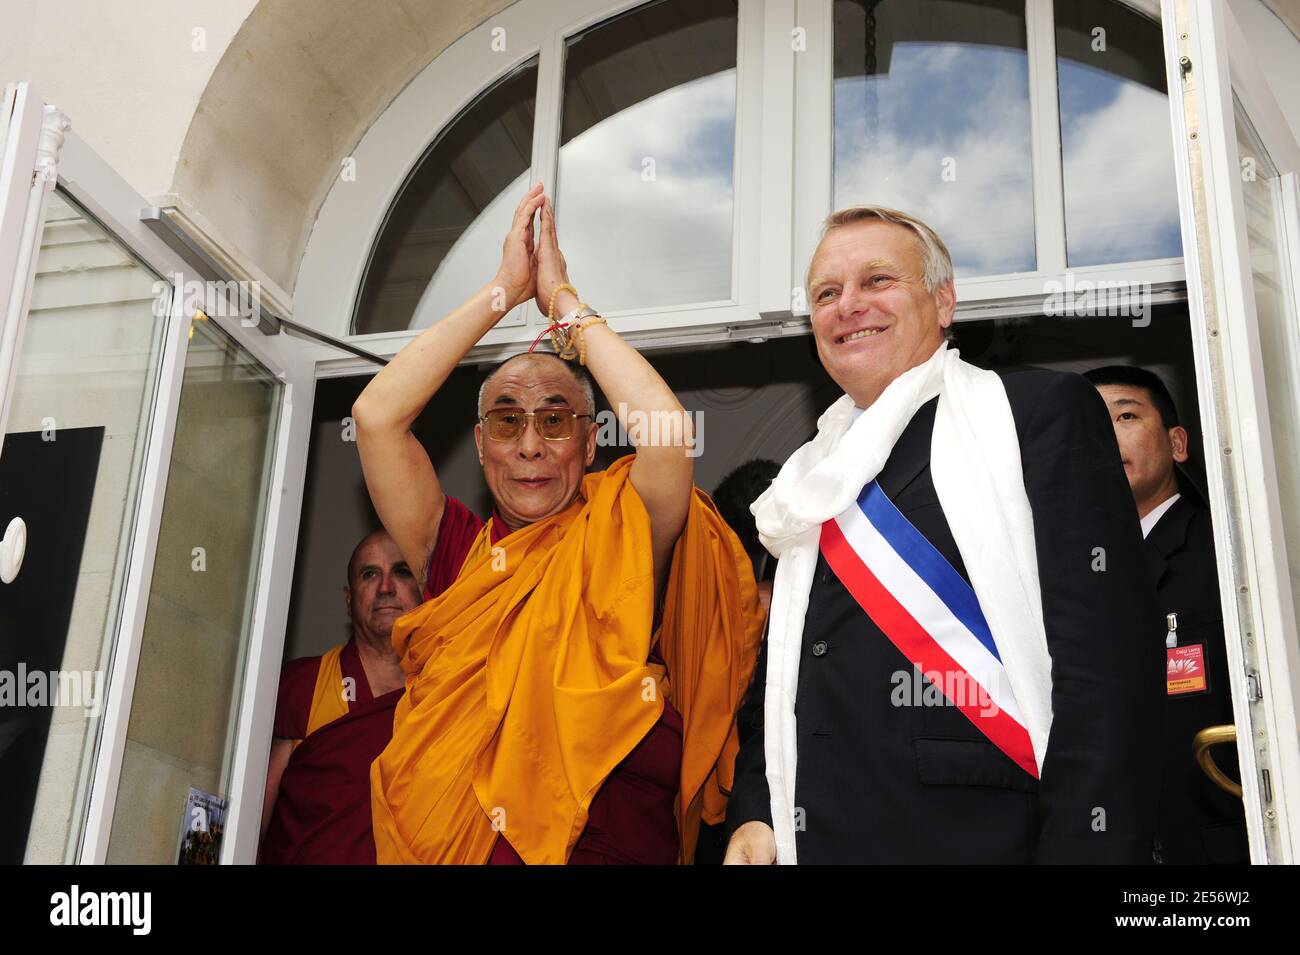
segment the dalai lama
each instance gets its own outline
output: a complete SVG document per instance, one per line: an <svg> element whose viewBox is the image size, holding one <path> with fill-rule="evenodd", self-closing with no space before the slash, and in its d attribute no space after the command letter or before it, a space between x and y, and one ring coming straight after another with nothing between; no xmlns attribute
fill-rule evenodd
<svg viewBox="0 0 1300 955"><path fill-rule="evenodd" d="M372 766L374 833L380 863L670 863L690 861L700 821L721 821L737 747L734 715L755 660L763 617L748 556L706 496L694 488L690 418L652 366L576 296L559 250L550 203L537 185L517 208L497 275L469 300L411 342L373 379L352 408L363 469L376 512L433 597L395 624L392 641L406 674L406 693L397 706L392 740ZM443 492L427 454L409 429L460 360L510 309L533 298L548 319L556 352L519 355L494 370L480 391L475 444L496 509L485 523ZM653 421L655 438L630 427L634 451L601 472L585 473L595 454L594 395L584 365L626 428L634 421ZM534 217L540 215L540 238L534 242Z"/></svg>

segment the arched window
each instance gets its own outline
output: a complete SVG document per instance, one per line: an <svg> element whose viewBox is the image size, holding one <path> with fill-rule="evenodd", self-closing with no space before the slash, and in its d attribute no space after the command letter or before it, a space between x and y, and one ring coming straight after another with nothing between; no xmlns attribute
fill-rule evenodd
<svg viewBox="0 0 1300 955"><path fill-rule="evenodd" d="M557 226L583 297L607 310L708 302L732 298L733 196L737 39L737 0L671 0L640 8L568 39L558 169Z"/></svg>
<svg viewBox="0 0 1300 955"><path fill-rule="evenodd" d="M868 204L896 207L926 220L946 240L957 276L1033 272L1035 265L1032 162L1025 12L1024 0L836 0L834 14L834 207Z"/></svg>
<svg viewBox="0 0 1300 955"><path fill-rule="evenodd" d="M354 314L352 333L361 334L428 327L464 301L492 275L499 261L502 240L518 202L527 191L532 149L538 60L534 58L484 92L443 130L417 165L398 194L371 253Z"/></svg>
<svg viewBox="0 0 1300 955"><path fill-rule="evenodd" d="M1173 154L1160 25L1111 0L1083 0L1055 5L1057 58L1067 253L1068 265L1075 267L1178 257L1182 255Z"/></svg>
<svg viewBox="0 0 1300 955"><path fill-rule="evenodd" d="M734 178L738 0L660 0L604 21L566 38L560 134L553 193L565 251L584 297L607 311L728 300L733 296ZM510 215L530 181L538 66L536 57L478 97L442 131L399 192L371 254L354 315L354 334L425 328L449 312L491 276Z"/></svg>

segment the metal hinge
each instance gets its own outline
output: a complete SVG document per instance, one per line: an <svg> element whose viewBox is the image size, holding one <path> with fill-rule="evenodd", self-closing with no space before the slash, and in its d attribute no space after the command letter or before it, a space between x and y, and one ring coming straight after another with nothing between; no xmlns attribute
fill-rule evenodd
<svg viewBox="0 0 1300 955"><path fill-rule="evenodd" d="M1262 699L1262 688L1257 671L1250 670L1247 675L1248 700L1251 702L1257 702Z"/></svg>

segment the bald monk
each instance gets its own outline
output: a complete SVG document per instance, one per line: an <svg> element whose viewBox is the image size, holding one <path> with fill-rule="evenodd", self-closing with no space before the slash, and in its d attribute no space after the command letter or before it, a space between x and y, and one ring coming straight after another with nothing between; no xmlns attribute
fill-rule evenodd
<svg viewBox="0 0 1300 955"><path fill-rule="evenodd" d="M261 860L263 864L375 864L375 850L371 827L369 766L390 739L394 709L404 690L405 673L392 647L391 634L395 620L421 603L420 585L390 535L381 528L363 538L350 557L344 596L352 630L351 640L319 657L297 659L285 665L281 677L263 810Z"/></svg>
<svg viewBox="0 0 1300 955"><path fill-rule="evenodd" d="M380 863L673 863L690 861L700 820L721 820L736 752L735 713L755 662L762 617L753 575L743 548L693 481L690 420L660 375L598 316L580 309L558 246L551 206L538 184L517 208L497 275L468 301L405 347L370 383L353 407L358 449L373 504L410 566L420 568L428 602L397 622L391 638L407 675L407 692L397 707L392 740L372 766L374 833ZM483 383L474 433L478 457L496 506L486 523L443 492L427 454L409 428L458 363L507 311L530 299L567 320L572 349L618 414L636 449L601 472L588 473L596 448L593 391L581 368L548 353L530 353L505 362Z"/></svg>

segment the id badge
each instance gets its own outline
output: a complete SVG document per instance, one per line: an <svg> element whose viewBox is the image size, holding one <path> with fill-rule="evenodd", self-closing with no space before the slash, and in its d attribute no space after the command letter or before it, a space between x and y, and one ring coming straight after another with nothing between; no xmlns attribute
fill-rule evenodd
<svg viewBox="0 0 1300 955"><path fill-rule="evenodd" d="M1167 697L1203 694L1208 692L1208 687L1205 656L1205 646L1202 642L1167 648Z"/></svg>

